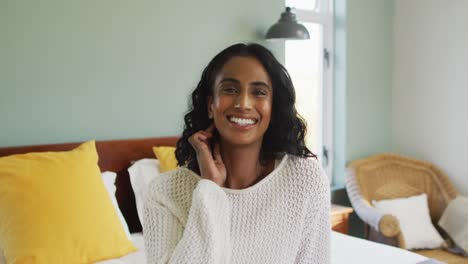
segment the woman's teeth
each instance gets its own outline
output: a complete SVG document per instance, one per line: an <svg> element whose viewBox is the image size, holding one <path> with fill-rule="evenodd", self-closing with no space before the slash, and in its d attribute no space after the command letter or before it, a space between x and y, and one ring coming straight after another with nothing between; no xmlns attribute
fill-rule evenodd
<svg viewBox="0 0 468 264"><path fill-rule="evenodd" d="M255 124L256 121L252 119L247 119L234 117L230 117L229 120L232 122L236 123L240 125L250 125Z"/></svg>

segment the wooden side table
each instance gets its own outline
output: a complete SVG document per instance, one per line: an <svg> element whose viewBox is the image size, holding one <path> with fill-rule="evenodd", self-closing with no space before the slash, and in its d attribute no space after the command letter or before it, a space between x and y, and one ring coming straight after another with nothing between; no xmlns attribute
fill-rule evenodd
<svg viewBox="0 0 468 264"><path fill-rule="evenodd" d="M336 231L341 233L348 234L348 225L349 215L353 212L353 208L337 205L332 204L331 207L331 218L332 230Z"/></svg>

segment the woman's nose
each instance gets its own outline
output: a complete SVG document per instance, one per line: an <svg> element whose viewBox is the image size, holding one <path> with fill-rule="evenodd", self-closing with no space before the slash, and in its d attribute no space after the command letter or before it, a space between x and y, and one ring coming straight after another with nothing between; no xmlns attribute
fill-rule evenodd
<svg viewBox="0 0 468 264"><path fill-rule="evenodd" d="M237 97L237 101L235 103L235 108L244 109L250 109L252 106L252 104L250 96L247 94L242 93Z"/></svg>

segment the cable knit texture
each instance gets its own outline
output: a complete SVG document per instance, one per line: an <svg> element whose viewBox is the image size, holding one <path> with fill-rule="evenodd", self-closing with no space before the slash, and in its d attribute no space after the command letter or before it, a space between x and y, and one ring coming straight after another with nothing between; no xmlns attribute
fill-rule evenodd
<svg viewBox="0 0 468 264"><path fill-rule="evenodd" d="M147 192L143 227L148 263L211 263L215 264L256 263L316 263L325 264L330 262L330 193L328 179L316 159L307 159L285 155L278 166L269 175L253 186L239 191L220 187L210 180L202 179L187 168L179 168L161 175L152 181Z"/></svg>

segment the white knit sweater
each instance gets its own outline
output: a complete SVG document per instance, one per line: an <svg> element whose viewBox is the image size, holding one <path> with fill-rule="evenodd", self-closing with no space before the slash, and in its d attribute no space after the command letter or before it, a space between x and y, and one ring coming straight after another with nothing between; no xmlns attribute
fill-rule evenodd
<svg viewBox="0 0 468 264"><path fill-rule="evenodd" d="M330 262L330 202L329 183L318 162L314 160L285 155L278 166L267 176L256 184L246 189L238 190L223 188L209 180L203 179L186 168L180 168L161 175L151 182L147 190L143 228L148 263L212 263L216 264L253 263L316 263L325 264Z"/></svg>

